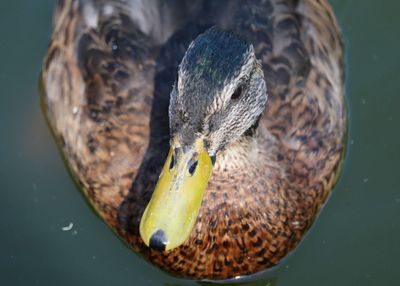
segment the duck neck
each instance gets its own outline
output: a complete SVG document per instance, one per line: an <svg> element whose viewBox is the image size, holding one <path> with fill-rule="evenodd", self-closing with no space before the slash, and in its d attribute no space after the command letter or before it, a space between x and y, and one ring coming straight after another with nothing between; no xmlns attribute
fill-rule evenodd
<svg viewBox="0 0 400 286"><path fill-rule="evenodd" d="M236 140L230 143L222 150L218 153L215 168L215 170L230 171L240 168L253 165L258 159L258 139L257 141L258 133L258 127L261 116L260 116L253 125Z"/></svg>

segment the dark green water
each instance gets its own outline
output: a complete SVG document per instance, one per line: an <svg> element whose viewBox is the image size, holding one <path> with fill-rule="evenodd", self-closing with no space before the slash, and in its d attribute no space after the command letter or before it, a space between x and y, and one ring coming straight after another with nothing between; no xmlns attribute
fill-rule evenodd
<svg viewBox="0 0 400 286"><path fill-rule="evenodd" d="M0 2L0 202L0 285L197 285L193 282L174 278L152 266L126 248L107 226L92 213L75 187L65 168L40 111L37 90L37 79L49 37L53 0L21 0ZM400 255L400 134L399 130L400 116L400 29L400 1L364 1L334 0L333 4L344 34L347 57L347 96L350 108L350 145L342 178L327 205L307 236L297 249L278 266L264 274L256 281L244 285L308 285L399 285ZM61 230L71 222L73 226L69 232Z"/></svg>

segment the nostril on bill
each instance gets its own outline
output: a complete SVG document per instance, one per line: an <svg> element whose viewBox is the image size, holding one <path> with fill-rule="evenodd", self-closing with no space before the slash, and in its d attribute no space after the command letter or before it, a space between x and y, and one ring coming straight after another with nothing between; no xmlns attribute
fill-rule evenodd
<svg viewBox="0 0 400 286"><path fill-rule="evenodd" d="M192 158L189 162L188 166L188 170L191 176L193 175L195 171L198 164L198 161L193 159Z"/></svg>
<svg viewBox="0 0 400 286"><path fill-rule="evenodd" d="M167 239L165 235L164 231L159 229L151 236L149 244L151 248L156 250L163 251L165 250L167 242Z"/></svg>
<svg viewBox="0 0 400 286"><path fill-rule="evenodd" d="M175 167L176 163L176 158L175 154L172 154L171 160L169 168L171 170Z"/></svg>

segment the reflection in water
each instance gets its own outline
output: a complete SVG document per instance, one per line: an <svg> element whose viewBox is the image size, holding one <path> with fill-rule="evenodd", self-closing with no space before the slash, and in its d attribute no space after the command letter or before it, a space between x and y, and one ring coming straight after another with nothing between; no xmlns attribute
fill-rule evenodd
<svg viewBox="0 0 400 286"><path fill-rule="evenodd" d="M222 283L204 282L200 282L197 284L202 285L219 285L217 284L221 285L248 286L274 286L278 285L277 282L277 278L272 278L268 279L264 279L255 281L241 282L230 282Z"/></svg>
<svg viewBox="0 0 400 286"><path fill-rule="evenodd" d="M197 282L197 284L202 286L219 285L223 285L244 286L277 286L277 278L272 278L266 279L262 279L255 281L245 281L248 280L253 280L256 278L247 278L236 280L238 281L232 280L224 280L227 282L217 282L219 281L211 282ZM188 284L182 283L183 284L175 283L167 283L163 285L166 286L184 286Z"/></svg>

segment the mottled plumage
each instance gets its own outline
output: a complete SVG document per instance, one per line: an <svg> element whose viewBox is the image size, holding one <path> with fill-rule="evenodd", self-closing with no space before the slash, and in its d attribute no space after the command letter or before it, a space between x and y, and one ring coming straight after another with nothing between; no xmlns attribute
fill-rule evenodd
<svg viewBox="0 0 400 286"><path fill-rule="evenodd" d="M136 251L155 264L177 275L200 279L224 279L258 272L276 264L297 244L310 226L337 180L345 145L346 119L343 95L343 54L340 33L332 10L326 0L274 0L214 1L210 0L180 1L60 0L55 13L52 37L44 64L42 78L45 89L43 104L51 128L73 174L87 198L104 221ZM243 55L240 50L253 49L268 90L268 102L261 118L243 134L220 150L202 204L197 221L189 238L183 245L168 252L162 252L148 248L139 237L139 222L152 193L168 151L170 135L168 110L170 95L178 73L178 67L190 42L212 26L228 29L246 39L234 55ZM186 88L201 90L195 79L201 80L201 67L189 66L174 87L179 89L180 80L186 78ZM197 107L204 103L200 98L201 104L181 104L186 108L178 113L196 114ZM200 88L215 90L226 87L216 73L215 87L204 86ZM228 72L236 68L227 66L225 75L231 78L237 76ZM225 63L213 62L217 69ZM214 43L204 44L206 48ZM238 62L246 60L239 57Z"/></svg>

